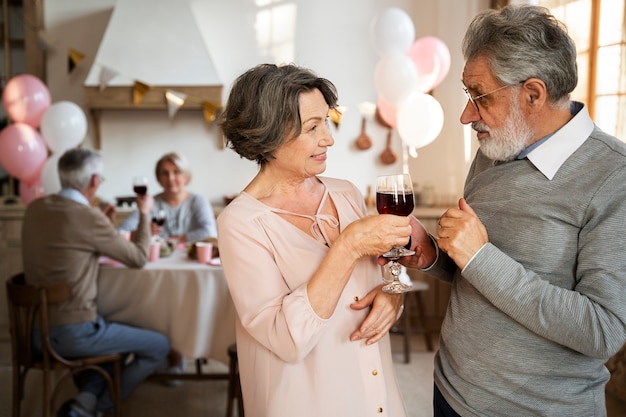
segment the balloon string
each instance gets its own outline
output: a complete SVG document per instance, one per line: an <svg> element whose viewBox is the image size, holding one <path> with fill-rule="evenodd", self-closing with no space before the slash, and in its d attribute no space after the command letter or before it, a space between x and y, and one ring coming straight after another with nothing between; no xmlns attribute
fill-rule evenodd
<svg viewBox="0 0 626 417"><path fill-rule="evenodd" d="M408 152L408 145L407 145L403 143L402 152L402 161L403 161L402 165L403 167L402 172L406 174L410 174L409 169L408 161L409 157Z"/></svg>

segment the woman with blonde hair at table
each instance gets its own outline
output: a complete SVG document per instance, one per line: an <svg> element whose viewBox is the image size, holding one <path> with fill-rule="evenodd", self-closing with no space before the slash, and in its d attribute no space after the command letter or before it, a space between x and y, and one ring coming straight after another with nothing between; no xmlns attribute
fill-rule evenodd
<svg viewBox="0 0 626 417"><path fill-rule="evenodd" d="M186 158L182 154L171 152L163 155L157 162L155 168L155 177L163 189L161 193L154 196L154 207L152 211L152 229L153 235L158 235L165 238L174 238L180 243L203 240L209 237L217 237L216 221L212 208L205 197L191 192L186 189L192 177L192 173ZM132 231L136 229L139 217L136 211L128 216L117 229L125 231ZM160 227L155 220L160 217L160 213L164 214L165 221Z"/></svg>
<svg viewBox="0 0 626 417"><path fill-rule="evenodd" d="M203 196L191 192L186 189L187 184L191 181L192 175L187 159L182 154L171 152L163 155L157 162L155 168L156 179L163 188L162 192L154 196L154 206L152 210L152 234L166 238L173 239L178 243L182 243L203 240L209 237L217 237L217 231L215 217L211 206ZM167 373L183 373L186 365L185 359L179 352L171 351L169 357ZM121 231L131 231L136 229L140 214L136 211L128 216L117 229ZM156 220L163 213L165 220L163 225L157 225ZM165 383L172 386L181 385L179 380L170 380Z"/></svg>

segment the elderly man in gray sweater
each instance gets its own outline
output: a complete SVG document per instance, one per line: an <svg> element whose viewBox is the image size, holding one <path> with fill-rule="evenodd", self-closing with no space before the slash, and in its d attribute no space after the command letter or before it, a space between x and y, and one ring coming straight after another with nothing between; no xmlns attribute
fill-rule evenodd
<svg viewBox="0 0 626 417"><path fill-rule="evenodd" d="M466 62L462 80L469 99L460 120L474 129L481 145L470 169L458 208L451 208L439 219L438 237L431 237L414 221L412 238L418 254L403 261L407 266L420 268L452 284L451 299L441 331L440 347L435 360L434 416L606 416L604 387L610 375L603 363L620 349L626 339L626 144L595 127L584 105L568 99L577 82L575 46L563 26L544 9L532 6L509 6L499 11L491 10L478 15L470 25L462 44Z"/></svg>

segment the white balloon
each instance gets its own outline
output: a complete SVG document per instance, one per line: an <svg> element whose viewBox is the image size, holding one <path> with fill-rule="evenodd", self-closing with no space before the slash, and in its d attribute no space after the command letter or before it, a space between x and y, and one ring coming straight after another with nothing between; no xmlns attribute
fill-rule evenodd
<svg viewBox="0 0 626 417"><path fill-rule="evenodd" d="M443 110L439 102L435 98L430 95L419 92L414 92L399 106L397 120L397 129L400 136L406 145L417 149L427 145L434 141L441 131L443 124L444 117Z"/></svg>
<svg viewBox="0 0 626 417"><path fill-rule="evenodd" d="M376 66L374 75L375 85L378 94L387 102L393 106L397 106L405 100L417 87L417 72L415 66L409 57L404 54L397 52L391 52L380 59Z"/></svg>
<svg viewBox="0 0 626 417"><path fill-rule="evenodd" d="M59 154L54 154L49 157L44 164L41 175L40 182L44 190L46 195L56 193L61 190L61 186L57 167L59 158L63 154L57 153Z"/></svg>
<svg viewBox="0 0 626 417"><path fill-rule="evenodd" d="M60 101L51 105L46 111L43 116L40 127L42 135L48 146L54 153L62 154L64 151L77 146L84 140L87 132L87 122L85 114L79 105L69 101Z"/></svg>
<svg viewBox="0 0 626 417"><path fill-rule="evenodd" d="M412 44L415 38L415 29L412 21L408 14L399 8L393 7L387 9L372 21L370 33L372 43L378 54L382 56L393 51L404 53Z"/></svg>

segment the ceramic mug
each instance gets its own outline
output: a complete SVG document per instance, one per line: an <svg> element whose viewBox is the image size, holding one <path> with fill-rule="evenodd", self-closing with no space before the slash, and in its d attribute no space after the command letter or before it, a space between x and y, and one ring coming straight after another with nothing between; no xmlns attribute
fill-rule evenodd
<svg viewBox="0 0 626 417"><path fill-rule="evenodd" d="M203 263L208 263L212 260L213 245L212 243L204 242L198 242L195 244L196 248L196 253L198 262Z"/></svg>

